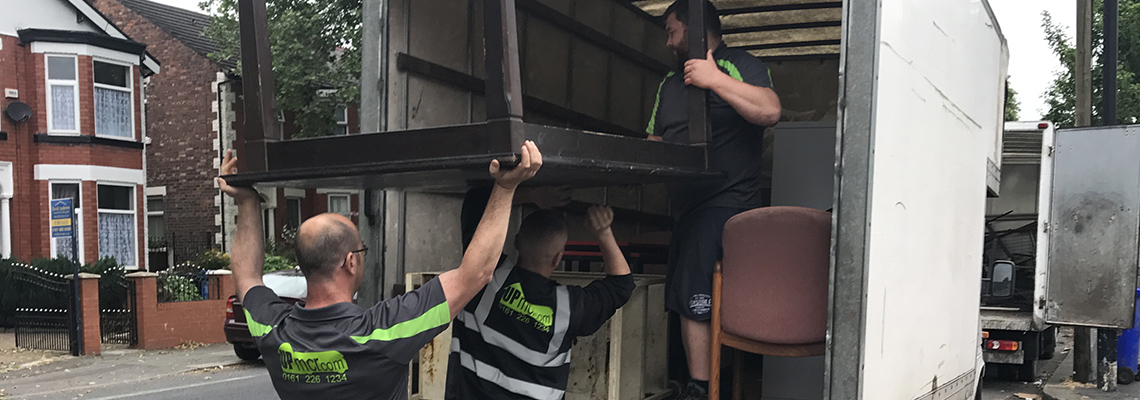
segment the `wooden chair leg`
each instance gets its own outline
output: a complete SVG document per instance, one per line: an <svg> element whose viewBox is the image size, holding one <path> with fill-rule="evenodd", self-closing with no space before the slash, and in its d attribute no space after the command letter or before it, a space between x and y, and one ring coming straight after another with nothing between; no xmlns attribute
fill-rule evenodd
<svg viewBox="0 0 1140 400"><path fill-rule="evenodd" d="M720 390L720 378L721 346L720 337L721 329L720 306L722 279L721 264L718 260L714 268L711 325L710 323L711 335L710 362L709 400L719 400Z"/></svg>
<svg viewBox="0 0 1140 400"><path fill-rule="evenodd" d="M734 348L733 361L733 400L738 400L742 399L743 373L743 359L745 355L743 351Z"/></svg>

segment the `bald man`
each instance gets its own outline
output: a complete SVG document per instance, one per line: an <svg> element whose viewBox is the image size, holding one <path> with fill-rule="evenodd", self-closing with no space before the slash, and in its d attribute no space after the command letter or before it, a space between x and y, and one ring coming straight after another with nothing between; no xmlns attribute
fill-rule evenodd
<svg viewBox="0 0 1140 400"><path fill-rule="evenodd" d="M407 399L408 365L420 348L445 329L458 312L490 281L502 250L513 196L518 184L535 175L542 163L541 155L533 142L527 141L521 149L521 162L509 171L493 160L489 168L495 183L486 211L458 268L446 272L415 290L365 309L351 302L361 284L364 272L363 257L366 252L357 229L348 219L336 214L324 214L308 219L299 229L295 249L299 266L307 281L308 296L304 304L292 305L283 301L262 284L264 246L259 195L252 189L229 186L222 178L217 178L221 190L235 199L239 209L231 267L236 285L236 296L242 301L249 330L256 340L277 394L284 399ZM236 161L231 152L226 155L222 168L223 175L236 173Z"/></svg>
<svg viewBox="0 0 1140 400"><path fill-rule="evenodd" d="M569 375L571 348L576 337L594 334L630 297L635 285L629 267L610 229L614 213L607 207L593 207L588 212L588 225L598 238L607 276L584 287L561 285L549 278L563 258L567 237L567 226L559 212L541 209L524 218L514 241L518 252L518 265L505 256L489 285L458 316L453 330L446 385L445 399L485 399L489 400L530 399L556 400L564 397Z"/></svg>

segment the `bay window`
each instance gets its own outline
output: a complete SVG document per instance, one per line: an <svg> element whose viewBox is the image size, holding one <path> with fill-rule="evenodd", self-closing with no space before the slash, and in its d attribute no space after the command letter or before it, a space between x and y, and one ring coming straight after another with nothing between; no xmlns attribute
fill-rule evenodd
<svg viewBox="0 0 1140 400"><path fill-rule="evenodd" d="M131 70L130 66L98 61L94 61L94 74L95 134L99 136L133 140L133 104Z"/></svg>
<svg viewBox="0 0 1140 400"><path fill-rule="evenodd" d="M70 56L49 55L45 57L47 72L48 99L47 103L48 113L48 132L53 133L79 134L78 120L79 109L78 102L78 90L77 57Z"/></svg>
<svg viewBox="0 0 1140 400"><path fill-rule="evenodd" d="M80 183L62 183L52 182L50 185L50 195L51 199L71 199L72 203L76 209L76 214L73 218L73 223L76 224L73 228L73 234L77 235L74 242L72 238L51 238L51 253L53 258L58 257L64 257L82 263L83 259L82 245L83 241L81 222L82 212L80 198ZM73 243L80 243L80 250L73 253ZM75 253L78 255L79 259L72 258Z"/></svg>
<svg viewBox="0 0 1140 400"><path fill-rule="evenodd" d="M124 186L99 184L97 189L98 195L98 215L99 257L113 257L119 265L128 268L137 268L138 264L136 256L138 245L136 233L135 186Z"/></svg>

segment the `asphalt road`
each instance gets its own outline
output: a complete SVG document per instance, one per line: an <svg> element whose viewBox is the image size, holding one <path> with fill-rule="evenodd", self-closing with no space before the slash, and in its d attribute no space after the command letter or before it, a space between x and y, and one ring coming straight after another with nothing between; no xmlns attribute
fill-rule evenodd
<svg viewBox="0 0 1140 400"><path fill-rule="evenodd" d="M157 398L182 400L201 399L254 399L277 398L263 363L257 362L219 368L212 368L181 373L97 383L93 381L86 385L71 385L70 387L40 388L25 387L8 391L9 399L72 399L95 400L130 399L153 399Z"/></svg>

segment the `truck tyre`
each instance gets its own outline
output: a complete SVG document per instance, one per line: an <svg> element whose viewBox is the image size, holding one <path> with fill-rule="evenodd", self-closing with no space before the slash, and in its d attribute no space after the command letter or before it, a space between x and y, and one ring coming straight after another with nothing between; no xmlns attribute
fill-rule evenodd
<svg viewBox="0 0 1140 400"><path fill-rule="evenodd" d="M234 351L238 358L247 361L253 361L259 359L261 355L258 349L254 346L250 346L239 344L233 344Z"/></svg>
<svg viewBox="0 0 1140 400"><path fill-rule="evenodd" d="M1049 360L1053 358L1055 353L1057 328L1055 327L1051 327L1041 333L1041 345L1039 357L1040 360Z"/></svg>

